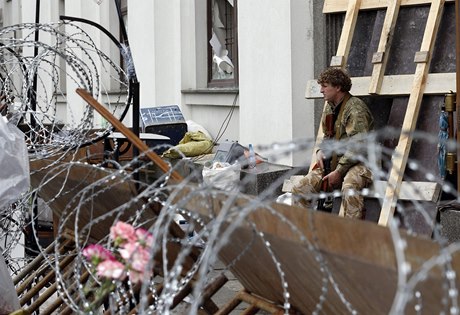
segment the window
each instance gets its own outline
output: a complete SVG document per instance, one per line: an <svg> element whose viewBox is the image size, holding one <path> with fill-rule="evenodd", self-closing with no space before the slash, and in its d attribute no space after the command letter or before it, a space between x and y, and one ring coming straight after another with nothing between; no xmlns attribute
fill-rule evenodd
<svg viewBox="0 0 460 315"><path fill-rule="evenodd" d="M238 56L237 33L237 0L207 0L207 18L208 40L208 87L238 87Z"/></svg>

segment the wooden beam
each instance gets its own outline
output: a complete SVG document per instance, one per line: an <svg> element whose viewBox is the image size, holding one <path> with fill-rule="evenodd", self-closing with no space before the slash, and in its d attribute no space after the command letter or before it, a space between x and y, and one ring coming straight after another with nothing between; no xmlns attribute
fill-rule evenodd
<svg viewBox="0 0 460 315"><path fill-rule="evenodd" d="M436 182L410 181L402 181L399 198L400 200L417 201L437 202L438 199L441 192L441 185ZM383 199L385 194L388 183L387 181L375 180L369 190L372 195L371 196L379 199ZM291 192L293 186L299 182L304 176L300 175L294 175L284 181L282 189L283 192Z"/></svg>
<svg viewBox="0 0 460 315"><path fill-rule="evenodd" d="M373 70L369 87L369 94L379 94L381 87L387 63L393 36L394 30L396 23L399 11L401 0L391 0L389 2L381 34L377 52L374 54L373 63L374 63Z"/></svg>
<svg viewBox="0 0 460 315"><path fill-rule="evenodd" d="M170 172L170 166L163 160L154 152L141 140L129 129L124 125L115 117L103 106L96 100L84 89L79 88L75 90L83 99L105 118L108 122L112 124L114 128L121 132L132 144L148 157L165 173ZM171 177L174 181L179 182L183 180L182 176L174 170L171 173Z"/></svg>
<svg viewBox="0 0 460 315"><path fill-rule="evenodd" d="M349 0L324 0L323 13L335 13L346 12L348 6ZM382 9L388 7L388 1L376 0L362 0L361 5L361 10ZM401 0L401 6L427 5L431 4L431 1L427 0ZM453 2L456 0L446 0L446 2Z"/></svg>
<svg viewBox="0 0 460 315"><path fill-rule="evenodd" d="M410 95L414 78L414 74L407 74L403 75L390 75L382 77L382 83L379 95L395 96L402 95ZM426 82L424 94L439 95L443 95L448 93L451 91L455 92L457 90L456 85L456 73L431 73L426 76ZM357 96L369 96L369 88L371 79L370 75L365 77L352 77L352 84L351 94ZM306 88L305 95L306 99L323 98L323 96L320 92L320 87L315 80L308 80Z"/></svg>
<svg viewBox="0 0 460 315"><path fill-rule="evenodd" d="M346 65L351 45L358 15L360 8L361 0L349 0L348 4L340 39L336 55L332 58L340 58L341 62L340 68Z"/></svg>
<svg viewBox="0 0 460 315"><path fill-rule="evenodd" d="M411 134L415 129L418 118L426 81L426 77L428 72L432 54L428 54L427 62L423 62L417 63L411 94L410 95L399 141L392 158L392 166L388 180L388 184L385 195L379 220L379 225L387 226L394 213L398 197L403 176L412 142ZM420 51L432 52L441 18L445 0L434 0L431 5L427 22L421 46Z"/></svg>

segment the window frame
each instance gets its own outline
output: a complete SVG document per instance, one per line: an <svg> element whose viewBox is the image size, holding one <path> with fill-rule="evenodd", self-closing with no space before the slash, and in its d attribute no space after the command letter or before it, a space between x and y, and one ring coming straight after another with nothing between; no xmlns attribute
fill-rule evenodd
<svg viewBox="0 0 460 315"><path fill-rule="evenodd" d="M234 67L233 78L229 79L216 79L212 78L213 54L212 47L209 42L212 37L212 4L214 0L207 0L207 68L207 86L211 88L238 88L239 82L238 59L238 26L237 19L238 15L237 0L233 0L233 17L232 21L233 25L232 29L234 41L231 52L232 58L232 62Z"/></svg>

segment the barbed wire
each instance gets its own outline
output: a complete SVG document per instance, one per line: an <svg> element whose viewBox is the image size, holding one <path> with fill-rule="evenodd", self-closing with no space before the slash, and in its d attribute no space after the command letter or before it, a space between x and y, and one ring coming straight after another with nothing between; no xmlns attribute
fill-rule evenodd
<svg viewBox="0 0 460 315"><path fill-rule="evenodd" d="M9 207L0 210L0 236L2 252L12 273L18 274L28 261L22 257L14 257L13 248L24 245L24 231L35 240L35 255L42 255L55 276L58 299L75 313L94 313L103 309L114 314L128 314L135 305L139 314L153 313L168 314L179 302L174 298L184 291L189 300L189 314L196 314L206 298L203 294L215 278L214 267L219 261L224 263L223 273L231 270L246 286L244 268L250 260L258 269L274 272L266 276L273 285L268 298L274 299L287 313L302 307L299 303L298 281L309 281L317 291L305 298L313 306L312 313L319 314L329 310L332 301L347 313L355 314L361 311L360 295L353 294L334 258L325 249L325 222L331 223L331 215L318 213L315 209L292 207L276 202L285 179L299 172L297 167L276 178L270 178L271 184L256 196L240 194L260 174L257 169L248 172L238 185L238 190L226 191L204 184L200 167L195 165L180 183L171 180L172 171L183 172L186 158L169 162L170 172L164 174L143 154L131 160L114 160L103 153L101 139L112 131L111 126L98 123L93 110L67 90L68 86L82 87L107 106L116 117L123 119L129 105L129 87L126 73L100 49L83 29L72 23L61 22L54 24L24 24L3 28L0 32L0 90L7 108L6 117L24 131L29 152L31 189ZM396 296L386 302L397 314L412 306L421 311L428 297L421 287L432 270L439 268L444 272L430 289L443 293L439 309L458 314L456 278L456 270L452 263L458 250L458 244L448 245L440 233L433 233L434 244L424 243L432 255L425 261L413 261L411 246L419 244L414 236L428 230L439 230L435 218L438 204L410 200L397 203L398 217L391 221L387 235L394 249L385 254L396 258L396 265L382 263L384 268L397 268L395 282ZM104 281L83 254L85 248L98 243L114 253L117 249L110 237L110 229L119 221L131 224L136 229L146 229L155 240L149 250L148 269L154 272L139 283L127 279L110 283L111 292L105 292L104 303L95 305L98 289L104 288ZM375 179L388 180L392 159L399 158L394 148L385 145L386 140L399 138L402 130L384 127L357 141L339 142L332 141L324 148L338 153L353 148L359 153L354 157L373 171ZM311 163L310 155L315 144L315 139L299 139L295 141L256 146L258 153L274 164L291 154L306 156L300 169L307 170ZM453 185L439 176L433 167L409 155L404 181L413 187L414 195L423 194L413 181L437 182L452 201L459 201ZM52 211L55 237L52 251L46 251L39 235L38 226ZM427 148L437 148L439 135L418 131L408 135ZM343 220L343 225L376 232L376 222ZM370 188L360 193L379 202L381 207L384 196ZM340 197L340 191L307 195L313 201L326 196ZM33 41L32 34L37 31L48 39L46 43ZM293 275L293 269L304 272L303 265L311 269L307 275ZM456 150L456 142L446 141L448 151ZM38 54L32 57L24 52L38 47ZM366 240L356 238L357 246L364 246ZM23 33L21 40L12 35L17 32ZM178 216L188 223L180 227Z"/></svg>

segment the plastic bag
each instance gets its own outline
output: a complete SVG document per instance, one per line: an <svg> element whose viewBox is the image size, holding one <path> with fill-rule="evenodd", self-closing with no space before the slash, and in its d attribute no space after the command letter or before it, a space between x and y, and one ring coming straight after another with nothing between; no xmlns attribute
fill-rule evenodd
<svg viewBox="0 0 460 315"><path fill-rule="evenodd" d="M8 314L17 310L21 308L19 300L11 277L7 266L2 254L0 254L0 314Z"/></svg>
<svg viewBox="0 0 460 315"><path fill-rule="evenodd" d="M7 206L18 199L22 193L29 191L30 181L29 163L27 146L24 138L24 134L15 126L11 124L8 124L4 118L0 116L0 160L2 164L0 171L0 208Z"/></svg>
<svg viewBox="0 0 460 315"><path fill-rule="evenodd" d="M209 140L214 139L213 138L207 129L195 122L191 120L187 120L186 123L188 132L197 132L199 131L203 133Z"/></svg>
<svg viewBox="0 0 460 315"><path fill-rule="evenodd" d="M294 203L294 202L293 198L292 193L288 192L277 197L276 202L292 206Z"/></svg>
<svg viewBox="0 0 460 315"><path fill-rule="evenodd" d="M241 165L238 163L231 164L222 162L214 162L211 167L204 167L202 171L203 180L205 184L215 187L222 190L229 191L239 190Z"/></svg>

